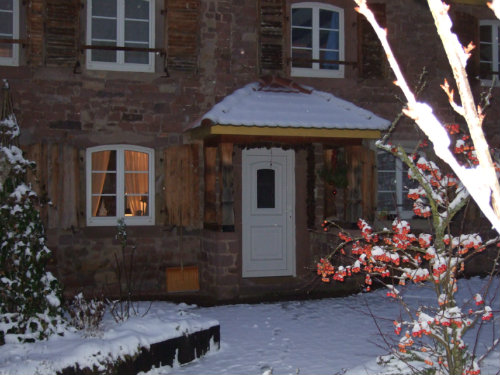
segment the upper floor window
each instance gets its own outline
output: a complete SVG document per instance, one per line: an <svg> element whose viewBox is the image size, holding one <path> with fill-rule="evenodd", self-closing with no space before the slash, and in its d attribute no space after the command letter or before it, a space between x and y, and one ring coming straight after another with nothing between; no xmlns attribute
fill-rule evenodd
<svg viewBox="0 0 500 375"><path fill-rule="evenodd" d="M13 40L19 39L19 0L0 0L0 39ZM0 65L4 65L17 66L19 63L19 43L2 43L0 40Z"/></svg>
<svg viewBox="0 0 500 375"><path fill-rule="evenodd" d="M490 84L494 78L498 81L500 68L499 49L500 20L482 20L480 23L480 78Z"/></svg>
<svg viewBox="0 0 500 375"><path fill-rule="evenodd" d="M344 60L344 15L342 9L331 5L316 3L298 3L292 5L291 13L291 76L344 78L344 65L338 62Z"/></svg>
<svg viewBox="0 0 500 375"><path fill-rule="evenodd" d="M118 219L124 218L127 225L154 225L154 150L147 148L128 145L111 145L94 147L87 149L86 158L87 208L87 224L91 226L104 225L116 225Z"/></svg>
<svg viewBox="0 0 500 375"><path fill-rule="evenodd" d="M379 214L399 216L402 220L412 218L413 214L413 201L407 196L409 188L415 188L417 184L416 181L408 178L408 167L399 159L387 152L383 151L378 151L377 156L377 181L378 185L377 194L377 210Z"/></svg>
<svg viewBox="0 0 500 375"><path fill-rule="evenodd" d="M89 0L87 10L87 44L91 46L102 46L102 49L87 49L87 69L126 71L154 72L154 54L145 50L154 47L155 24L154 13L155 4L154 0Z"/></svg>

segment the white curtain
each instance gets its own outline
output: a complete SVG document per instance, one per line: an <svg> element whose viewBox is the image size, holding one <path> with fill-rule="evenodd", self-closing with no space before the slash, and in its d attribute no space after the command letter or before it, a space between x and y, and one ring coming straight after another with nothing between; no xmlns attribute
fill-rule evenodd
<svg viewBox="0 0 500 375"><path fill-rule="evenodd" d="M96 173L93 171L106 172L108 167L111 151L100 151L92 154L92 205L93 203L92 212L93 217L97 215L102 198L102 194L105 180L107 175L106 173ZM93 194L99 194L98 199L94 200L96 196Z"/></svg>
<svg viewBox="0 0 500 375"><path fill-rule="evenodd" d="M126 203L126 209L130 209L130 213L134 216L141 215L146 215L148 202L149 190L149 162L147 153L132 151L125 151L125 193L127 198Z"/></svg>

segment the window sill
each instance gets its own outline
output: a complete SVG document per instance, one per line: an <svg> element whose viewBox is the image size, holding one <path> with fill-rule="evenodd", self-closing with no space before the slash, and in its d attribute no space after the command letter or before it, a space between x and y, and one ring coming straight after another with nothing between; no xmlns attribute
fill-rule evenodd
<svg viewBox="0 0 500 375"><path fill-rule="evenodd" d="M296 68L291 68L291 77L300 77L323 78L344 78L344 70L342 66L340 69L335 71L331 70L322 69Z"/></svg>
<svg viewBox="0 0 500 375"><path fill-rule="evenodd" d="M104 218L100 217L93 217L91 218L87 218L87 226L92 227L107 227L112 226L116 227L118 224L119 217L108 217ZM124 221L127 226L151 226L155 225L154 217L136 217L138 218L125 217Z"/></svg>

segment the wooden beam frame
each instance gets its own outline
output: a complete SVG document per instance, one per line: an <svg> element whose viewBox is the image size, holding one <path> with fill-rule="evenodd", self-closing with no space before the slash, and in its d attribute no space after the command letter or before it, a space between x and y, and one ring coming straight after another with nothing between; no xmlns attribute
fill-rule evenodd
<svg viewBox="0 0 500 375"><path fill-rule="evenodd" d="M220 125L216 124L211 126L201 127L191 130L193 138L203 139L211 136L222 135L257 136L301 137L310 138L347 138L370 139L376 139L380 138L381 130L342 129L310 128L280 127L264 126L248 126Z"/></svg>

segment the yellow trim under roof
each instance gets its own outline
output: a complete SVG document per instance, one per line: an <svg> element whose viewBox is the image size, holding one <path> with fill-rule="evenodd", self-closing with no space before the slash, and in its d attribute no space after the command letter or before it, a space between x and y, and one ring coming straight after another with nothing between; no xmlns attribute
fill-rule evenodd
<svg viewBox="0 0 500 375"><path fill-rule="evenodd" d="M214 126L204 127L193 129L194 136L201 138L205 138L212 135L226 135L267 136L310 137L329 138L352 138L375 139L380 138L381 132L377 130L345 129L306 128L259 126L246 126L224 125L212 125Z"/></svg>

